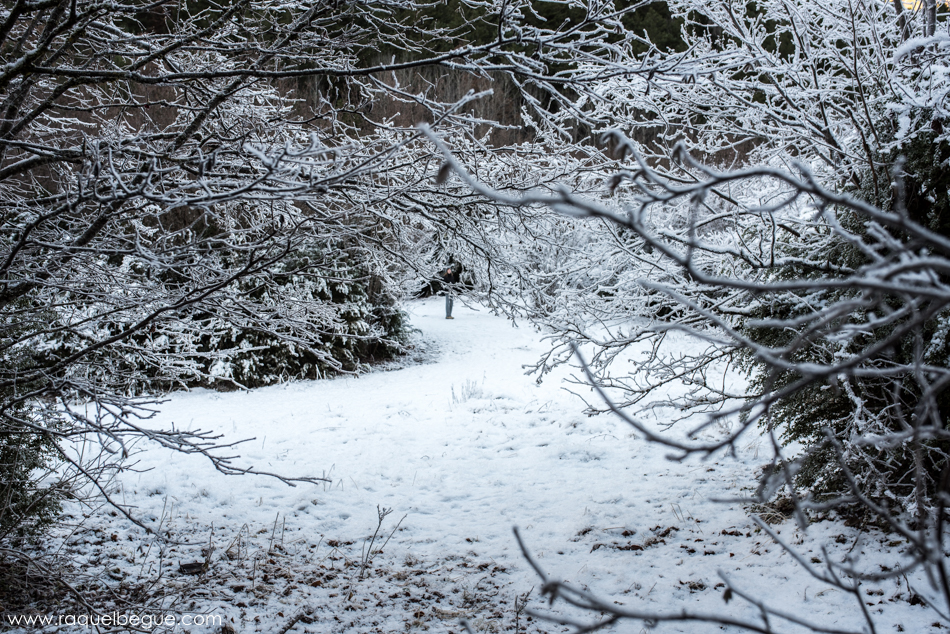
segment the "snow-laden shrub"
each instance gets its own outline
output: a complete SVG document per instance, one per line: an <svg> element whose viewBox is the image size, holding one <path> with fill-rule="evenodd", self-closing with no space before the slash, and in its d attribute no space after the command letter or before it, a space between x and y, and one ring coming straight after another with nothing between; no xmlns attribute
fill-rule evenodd
<svg viewBox="0 0 950 634"><path fill-rule="evenodd" d="M54 438L49 434L18 431L14 433L0 433L0 544L8 540L37 536L58 517L66 489L58 485L58 480L50 477L57 458ZM25 407L21 407L11 414L21 420L35 420L34 412Z"/></svg>
<svg viewBox="0 0 950 634"><path fill-rule="evenodd" d="M0 543L40 534L59 514L62 500L67 491L52 474L56 459L57 447L53 433L59 429L55 417L44 416L34 404L19 402L8 407L4 419L0 420ZM7 351L3 358L12 368L28 364L32 352L27 347L18 345L17 340L46 325L39 322L3 319L0 323L0 348ZM35 381L17 386L15 390L27 393L39 387ZM6 401L14 394L14 389L8 388L0 390ZM16 426L7 421L17 421Z"/></svg>
<svg viewBox="0 0 950 634"><path fill-rule="evenodd" d="M941 386L923 393L920 367L950 368L950 310L922 297L912 307L907 297L885 292L879 294L845 286L773 295L773 301L756 307L742 332L758 345L784 351L788 369L777 373L775 366L757 360L751 349L744 350L757 394L779 392L803 379L809 367L828 366L848 357L860 360L852 372L840 374L833 383L812 382L774 402L764 423L775 426L784 442L804 447L794 470L796 484L820 499L848 500L846 506L860 508L861 502L849 495L854 484L883 507L919 515L932 507L945 470L950 464L950 440L903 433L925 420L924 426L944 430L950 417L950 392ZM950 146L931 129L933 118L923 117L924 130L896 142L880 161L879 172L893 174L895 187L876 188L867 172L853 193L884 210L896 211L942 236L950 238L950 171L947 167ZM841 209L834 215L841 232L820 229L807 239L784 242L783 253L791 263L771 271L774 281L847 279L847 274L801 265L807 252L814 261L833 262L852 272L874 264L865 246L876 243L867 220ZM919 251L924 245L896 230L893 243L878 244L882 256L889 250ZM816 325L815 306L850 305L854 308Z"/></svg>
<svg viewBox="0 0 950 634"><path fill-rule="evenodd" d="M317 276L290 273L278 283L279 295L275 298L274 311L294 311L296 306L316 303L322 310L307 310L295 318L321 334L314 344L305 345L284 334L243 327L237 322L216 317L209 319L206 334L201 337L197 353L202 360L202 372L210 382L230 381L245 387L263 386L287 380L321 378L341 371L350 372L366 369L367 364L392 358L401 352L408 335L408 323L404 312L396 307L393 290L384 287L384 282L346 254L341 252L329 271ZM291 259L285 270L293 269L300 260Z"/></svg>
<svg viewBox="0 0 950 634"><path fill-rule="evenodd" d="M293 253L270 275L242 280L218 311L187 311L182 319L151 328L98 350L87 363L70 367L71 378L112 384L126 394L160 393L191 386L205 386L225 389L263 386L289 380L322 378L340 372L355 372L367 369L367 364L392 358L401 351L409 328L404 314L396 305L396 294L355 250L350 252L333 243ZM62 328L45 342L43 354L50 359L67 357L83 344L84 337L72 329ZM145 284L148 280L136 266L120 260L116 266ZM128 329L130 322L117 320L106 325L103 339ZM244 302L272 317L267 320L245 318ZM161 283L173 289L181 286L180 280L164 279ZM94 304L84 308L92 314L98 310ZM222 263L229 258L226 252L218 255Z"/></svg>

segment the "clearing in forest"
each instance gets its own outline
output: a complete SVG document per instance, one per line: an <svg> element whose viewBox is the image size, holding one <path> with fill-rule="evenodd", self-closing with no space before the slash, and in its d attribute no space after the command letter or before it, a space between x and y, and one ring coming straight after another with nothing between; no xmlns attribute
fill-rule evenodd
<svg viewBox="0 0 950 634"><path fill-rule="evenodd" d="M579 397L564 390L565 367L539 384L522 370L545 350L541 334L476 308L456 305L456 320L445 321L439 298L410 304L411 321L418 331L414 352L401 364L356 377L293 383L245 392L219 393L203 390L176 394L161 406L155 425L218 430L229 441L254 438L239 446L240 464L289 476L325 476L328 482L290 487L270 477L223 477L204 459L140 445L137 470L121 476L118 497L165 536L191 545L162 542L121 517L94 516L66 540L68 550L79 554L78 564L123 597L183 613L212 616L237 632L392 632L413 629L461 633L463 617L479 632L562 632L566 628L528 616L521 608L546 609L537 578L524 560L511 531L517 525L537 559L554 576L591 590L620 605L666 612L688 609L755 620L756 610L740 600L725 602L720 571L758 598L834 627L861 629L860 615L843 592L819 587L750 518L747 506L710 500L747 494L757 470L768 461L764 444L750 437L736 457L672 462L612 416L585 417ZM901 544L892 537L873 533L859 540L857 531L834 521L816 522L804 537L791 521L775 515L777 531L807 554L811 544L829 540L836 551L811 550L812 561L855 554L891 561ZM927 610L909 603L913 595L903 580L867 587L868 608L907 632L931 631ZM715 624L672 623L663 631L720 632ZM183 632L219 631L214 625L177 625ZM668 420L662 407L655 408L657 424Z"/></svg>

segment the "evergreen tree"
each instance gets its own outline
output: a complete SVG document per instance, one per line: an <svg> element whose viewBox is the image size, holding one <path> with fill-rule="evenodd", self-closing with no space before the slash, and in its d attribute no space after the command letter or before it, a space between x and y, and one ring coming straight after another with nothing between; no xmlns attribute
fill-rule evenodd
<svg viewBox="0 0 950 634"><path fill-rule="evenodd" d="M950 311L924 298L911 304L906 297L893 294L874 294L844 287L780 296L782 300L757 309L742 330L752 341L776 350L783 350L790 369L780 372L759 363L748 350L745 357L759 395L778 392L806 378L802 368L831 365L840 357L864 358L857 372L839 377L834 383L811 382L774 403L763 423L775 427L787 444L798 443L805 449L795 470L797 485L823 499L835 500L855 509L864 508L851 494L853 476L864 492L881 505L920 516L928 512L950 463L950 442L906 433L903 441L884 444L860 441L876 437L900 437L911 420L929 437L930 431L946 430L950 414L950 390L939 384L925 390L918 375L910 370L878 376L873 370L894 367L950 367ZM950 146L927 128L892 148L875 166L881 174L893 172L896 186L885 191L874 187L870 173L863 174L860 188L852 192L887 211L904 210L908 218L949 238ZM835 278L828 270L802 268L803 254L856 271L872 262L862 246L876 242L868 233L869 222L844 209L835 216L846 234L823 233L809 240L789 242L784 253L797 263L774 270L775 280ZM854 310L817 324L813 305L854 305ZM927 247L897 231L894 244L877 246L883 256L888 249L918 251ZM866 324L858 336L841 337L850 324ZM899 342L877 350L881 341L896 336ZM795 330L787 326L797 321L802 325ZM783 324L781 328L768 327L769 322Z"/></svg>

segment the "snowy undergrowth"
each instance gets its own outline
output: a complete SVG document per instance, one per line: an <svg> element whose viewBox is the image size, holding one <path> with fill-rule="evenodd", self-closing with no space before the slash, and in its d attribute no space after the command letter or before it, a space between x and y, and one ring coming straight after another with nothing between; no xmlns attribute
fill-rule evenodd
<svg viewBox="0 0 950 634"><path fill-rule="evenodd" d="M611 416L583 417L579 400L561 388L563 375L550 376L540 385L521 370L542 352L539 334L481 311L457 307L455 321L445 321L438 298L411 305L412 320L432 354L428 362L365 375L223 394L200 390L176 395L161 407L158 424L219 430L229 440L254 438L239 448L246 465L291 476L326 476L326 484L289 487L267 477L224 477L199 458L148 448L138 455L140 472L123 475L119 496L148 523L182 545L160 541L118 515L89 521L63 541L83 569L124 599L159 609L218 615L236 632L461 632L461 617L483 632L559 632L565 630L518 611L526 595L529 608L546 610L535 576L524 561L510 530L517 525L538 560L550 573L627 606L673 612L683 609L723 612L753 621L757 611L738 600L725 603L719 571L762 599L832 627L860 629L860 613L842 592L821 587L752 522L744 505L710 501L747 493L756 469L769 461L762 443L751 437L736 457L670 462L663 448L648 445ZM817 522L804 535L787 520L775 528L814 561L860 555L883 569L900 561L901 540L880 533L864 536L838 522ZM922 579L911 576L866 587L867 602L884 631L929 631L935 615L909 600L928 588ZM388 541L382 552L367 554L368 541L378 527L378 509L392 509L378 531ZM718 625L663 625L663 631L720 632ZM181 631L208 632L210 628L178 626Z"/></svg>

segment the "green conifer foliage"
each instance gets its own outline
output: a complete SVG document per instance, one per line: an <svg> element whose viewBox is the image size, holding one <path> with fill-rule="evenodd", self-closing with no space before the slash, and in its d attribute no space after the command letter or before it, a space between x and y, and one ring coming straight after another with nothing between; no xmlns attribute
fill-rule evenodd
<svg viewBox="0 0 950 634"><path fill-rule="evenodd" d="M293 310L294 303L318 301L329 309L324 313L300 317L323 331L318 347L307 347L295 343L292 333L267 332L241 327L239 322L227 323L215 318L208 334L203 337L198 352L202 359L203 373L212 381L224 379L245 387L258 387L286 380L322 378L340 372L353 372L366 369L367 364L393 358L402 351L408 335L408 321L403 311L398 309L391 291L360 261L358 252L352 253L327 245L310 253L299 253L284 264L285 277L278 276L277 288L281 294L273 298L276 310ZM327 268L319 275L294 273L304 259L327 262Z"/></svg>
<svg viewBox="0 0 950 634"><path fill-rule="evenodd" d="M34 384L24 384L3 394L3 402L10 404L0 419L0 544L7 540L36 536L60 514L60 504L67 491L52 477L57 450L56 439L50 434L32 429L57 429L55 417L41 414L36 404L16 398L40 386ZM8 350L3 359L16 368L26 364L35 351L16 344L27 332L42 329L45 324L21 320L0 324L0 349Z"/></svg>
<svg viewBox="0 0 950 634"><path fill-rule="evenodd" d="M651 42L660 50L666 52L681 52L686 50L686 45L682 38L681 31L683 24L682 19L673 17L666 2L655 2L637 8L622 19L624 25L628 31L640 35L646 34ZM629 0L617 0L618 9L630 6ZM637 51L643 54L647 49L645 45L639 43Z"/></svg>
<svg viewBox="0 0 950 634"><path fill-rule="evenodd" d="M394 358L402 351L410 328L405 313L398 308L393 288L365 260L361 251L330 243L288 257L275 273L265 279L254 277L241 281L237 295L221 312L192 312L171 331L160 334L147 331L132 336L127 345L105 348L87 363L70 369L71 377L93 378L127 395L156 394L187 387L252 388L295 379L318 379L342 372L357 372L367 369L370 364ZM82 335L66 328L57 330L40 356L49 364L74 352L82 343ZM240 297L269 306L274 318L269 330L243 319ZM161 359L177 359L174 378L167 375ZM112 335L130 326L118 320L109 326ZM181 359L190 359L191 371L181 375ZM173 288L174 280L164 279L165 284ZM121 260L115 266L131 268ZM218 257L226 261L228 254L221 252Z"/></svg>
<svg viewBox="0 0 950 634"><path fill-rule="evenodd" d="M31 537L37 535L59 515L65 490L57 486L55 482L45 482L55 463L56 446L54 438L48 434L17 432L11 433L0 433L0 543L10 538ZM28 419L34 414L28 408L22 407L11 414L20 419Z"/></svg>
<svg viewBox="0 0 950 634"><path fill-rule="evenodd" d="M888 507L920 514L931 504L950 462L950 443L926 439L929 429L945 429L950 415L950 391L938 385L925 397L921 385L927 381L912 370L893 372L890 367L950 366L950 315L924 299L888 294L873 296L846 288L782 295L747 320L743 332L755 342L785 352L796 371L770 373L751 356L746 359L759 393L774 393L807 377L800 370L809 363L829 366L843 358L865 357L855 375L828 382L813 382L773 404L764 423L773 426L786 444L800 443L804 450L796 472L796 484L821 499L847 500L851 490L849 474L872 499ZM900 172L899 186L884 192L874 187L870 173L864 175L861 189L854 193L886 209L906 208L907 217L942 235L950 235L950 171L947 166L950 148L934 134L925 132L897 146L877 164L878 178L889 171ZM812 260L831 262L856 271L867 262L867 255L854 243L825 229L790 246L788 253L821 254ZM873 244L868 223L840 210L836 219L846 232L867 244ZM828 278L829 272L788 266L778 269L775 280ZM835 320L817 322L814 307L850 303L857 309L840 313ZM889 318L912 305L916 316L926 316L921 325L907 327L911 317ZM904 438L903 442L884 444L866 441L885 434ZM847 325L866 324L860 335L841 336ZM896 334L899 344L876 350L878 343ZM910 238L895 232L903 248L917 249ZM797 328L767 326L771 319L776 323L799 323Z"/></svg>

